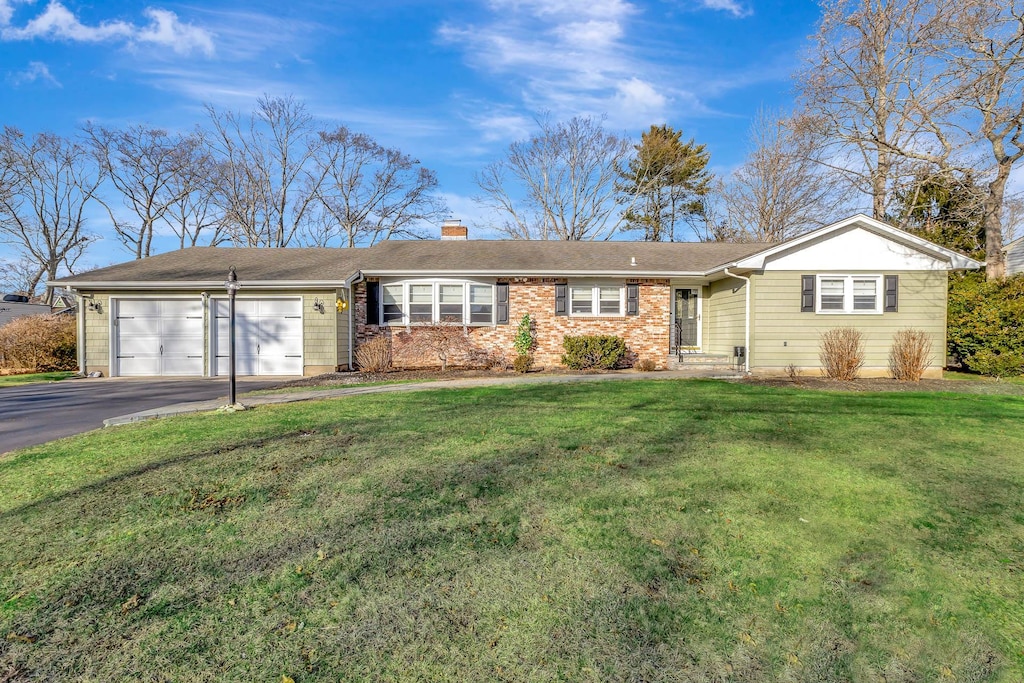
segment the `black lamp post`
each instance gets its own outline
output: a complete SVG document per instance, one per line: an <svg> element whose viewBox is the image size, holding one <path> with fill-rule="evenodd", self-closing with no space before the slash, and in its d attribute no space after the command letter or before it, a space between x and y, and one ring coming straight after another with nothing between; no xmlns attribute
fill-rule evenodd
<svg viewBox="0 0 1024 683"><path fill-rule="evenodd" d="M234 406L236 402L236 351L235 320L236 316L235 307L236 292L240 287L235 269L232 265L229 269L228 279L225 284L229 299L229 405Z"/></svg>

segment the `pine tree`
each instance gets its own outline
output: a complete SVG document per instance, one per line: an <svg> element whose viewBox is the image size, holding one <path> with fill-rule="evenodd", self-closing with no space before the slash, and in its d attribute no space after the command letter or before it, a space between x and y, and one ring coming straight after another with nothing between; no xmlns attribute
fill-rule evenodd
<svg viewBox="0 0 1024 683"><path fill-rule="evenodd" d="M695 144L693 138L686 143L681 140L682 133L666 125L652 126L649 131L642 134L640 143L634 146L636 153L622 173L618 189L624 202L631 206L622 215L629 229L643 230L645 241L676 241L677 227L682 220L703 215L703 197L709 193L712 175L707 169L709 155L704 145Z"/></svg>

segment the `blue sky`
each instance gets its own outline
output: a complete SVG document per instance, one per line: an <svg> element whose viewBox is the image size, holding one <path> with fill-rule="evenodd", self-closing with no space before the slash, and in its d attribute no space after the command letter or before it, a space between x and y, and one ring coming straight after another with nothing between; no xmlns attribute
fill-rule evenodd
<svg viewBox="0 0 1024 683"><path fill-rule="evenodd" d="M305 101L313 115L370 134L383 144L400 148L436 171L453 214L472 226L486 220L472 201L474 172L501 156L506 145L531 133L535 115L547 111L557 120L577 115L605 115L607 128L636 137L651 124L667 123L708 146L715 171L726 173L744 160L748 123L760 107L787 108L792 104L792 76L818 15L817 2L788 0L492 0L339 2L208 0L202 3L47 0L0 0L0 122L33 133L45 130L71 135L87 119L108 126L142 123L182 130L204 121L203 105L247 111L261 94L292 95ZM114 238L95 243L83 263L102 265L129 257ZM95 212L89 230L102 235L106 230L102 214ZM0 258L11 257L10 250L0 245Z"/></svg>

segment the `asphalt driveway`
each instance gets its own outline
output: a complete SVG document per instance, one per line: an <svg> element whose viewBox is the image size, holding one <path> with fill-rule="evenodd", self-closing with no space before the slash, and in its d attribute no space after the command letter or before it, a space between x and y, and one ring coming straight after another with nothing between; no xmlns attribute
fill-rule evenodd
<svg viewBox="0 0 1024 683"><path fill-rule="evenodd" d="M76 379L52 383L0 388L0 454L102 427L104 419L134 412L185 402L227 398L227 380L218 379L147 380L125 379ZM280 385L281 379L245 379L238 381L238 393Z"/></svg>

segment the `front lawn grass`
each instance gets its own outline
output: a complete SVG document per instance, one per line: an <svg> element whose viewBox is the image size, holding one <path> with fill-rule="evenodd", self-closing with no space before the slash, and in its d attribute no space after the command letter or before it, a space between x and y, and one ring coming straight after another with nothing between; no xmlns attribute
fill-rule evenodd
<svg viewBox="0 0 1024 683"><path fill-rule="evenodd" d="M88 434L0 458L0 679L118 681L389 681L1020 681L1024 676L1024 401L1020 397L954 394L809 392L703 381L665 380L422 391L267 407L243 413L177 418Z"/></svg>
<svg viewBox="0 0 1024 683"><path fill-rule="evenodd" d="M18 386L27 384L62 381L73 376L77 373L71 371L55 371L57 372L35 373L12 375L0 375L0 388L12 386Z"/></svg>

